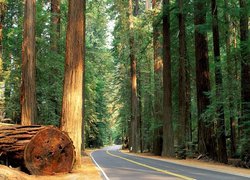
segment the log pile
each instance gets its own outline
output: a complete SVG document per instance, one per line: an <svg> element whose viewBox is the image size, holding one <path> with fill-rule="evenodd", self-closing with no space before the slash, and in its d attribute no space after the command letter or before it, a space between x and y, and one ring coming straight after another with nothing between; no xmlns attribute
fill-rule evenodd
<svg viewBox="0 0 250 180"><path fill-rule="evenodd" d="M14 125L10 126L0 126L0 158L8 160L9 164L13 166L23 166L27 168L31 174L38 175L49 175L57 173L66 173L72 170L75 159L75 153L73 144L70 138L65 133L54 127L50 126L43 126L35 125L29 126Z"/></svg>

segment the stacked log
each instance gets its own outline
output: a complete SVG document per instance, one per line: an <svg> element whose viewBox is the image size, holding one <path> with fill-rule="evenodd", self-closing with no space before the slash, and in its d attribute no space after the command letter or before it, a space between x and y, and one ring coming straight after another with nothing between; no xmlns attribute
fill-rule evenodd
<svg viewBox="0 0 250 180"><path fill-rule="evenodd" d="M10 165L17 166L24 166L28 169L31 174L38 175L49 175L57 173L66 173L72 170L75 159L75 153L73 144L71 140L68 135L61 131L57 128L50 126L45 126L35 125L29 126L13 125L11 126L4 126L0 127L0 157L3 158L8 159Z"/></svg>

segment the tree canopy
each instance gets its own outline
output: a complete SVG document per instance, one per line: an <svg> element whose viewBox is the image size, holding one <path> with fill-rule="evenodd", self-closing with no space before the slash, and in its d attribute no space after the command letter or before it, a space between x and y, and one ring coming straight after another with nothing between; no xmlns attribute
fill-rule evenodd
<svg viewBox="0 0 250 180"><path fill-rule="evenodd" d="M114 143L120 144L134 152L151 152L157 155L168 156L180 158L192 157L209 158L219 162L228 163L228 158L241 158L242 166L249 167L250 159L250 58L249 23L250 3L246 0L214 0L208 1L198 0L194 1L172 0L133 0L128 1L118 0L104 0L100 1L86 0L81 15L75 19L83 18L84 35L80 43L78 38L74 39L79 30L70 35L65 35L76 26L69 13L69 7L73 7L75 2L69 2L65 0L35 0L35 11L27 14L23 1L0 0L0 121L10 121L17 124L23 122L25 98L34 93L31 101L26 108L32 107L31 116L27 116L33 123L39 124L60 126L64 107L68 110L74 105L66 103L63 107L63 97L65 91L76 92L73 86L63 87L66 80L71 78L68 72L67 58L72 55L72 63L76 62L75 50L80 47L76 44L82 45L82 56L76 56L83 60L82 78L76 85L82 85L83 90L75 100L79 99L83 100L81 109L84 129L81 134L83 138L83 147L100 147ZM25 69L25 55L33 60L34 75L29 75L30 70ZM27 17L34 20L34 31L32 36L26 31L32 28L26 27ZM34 37L29 42L35 43L28 46L26 38ZM34 83L30 85L28 77L33 77ZM30 92L23 94L25 88L30 88ZM78 69L73 64L72 71ZM71 39L71 46L66 40ZM70 17L73 23L69 25ZM31 50L34 54L28 55Z"/></svg>

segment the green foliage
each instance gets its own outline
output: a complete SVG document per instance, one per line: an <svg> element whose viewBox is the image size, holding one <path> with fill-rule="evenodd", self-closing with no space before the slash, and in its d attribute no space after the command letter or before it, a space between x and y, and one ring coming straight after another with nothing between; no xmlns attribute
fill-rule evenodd
<svg viewBox="0 0 250 180"><path fill-rule="evenodd" d="M62 49L62 53L59 53L51 49L51 43L50 36L53 32L51 27L50 20L52 15L50 11L50 4L43 1L38 1L36 7L37 7L36 28L36 34L37 64L36 85L38 113L37 122L40 124L47 124L59 126L61 111L62 94L63 82L64 64L65 40L65 28L60 28L63 29L60 33L61 35L59 41L59 49ZM62 20L61 25L62 27L66 26L66 21Z"/></svg>
<svg viewBox="0 0 250 180"><path fill-rule="evenodd" d="M111 136L110 109L108 105L112 99L107 92L112 90L109 85L112 80L112 73L113 61L106 43L108 15L106 12L106 1L101 2L89 1L87 5L86 42L86 65L85 63L86 76L85 81L86 85L85 94L85 102L86 144L87 146L94 145L99 147L110 143ZM51 36L54 32L51 25L51 19L50 2L44 1L37 1L36 6L36 68L36 87L38 114L36 123L41 124L48 124L58 126L61 114L61 108L63 84L64 63L65 53L65 44L67 20L67 1L61 1L61 10L60 37L58 40L58 51L51 50ZM21 69L21 57L23 13L23 3L19 1L7 1L8 10L5 16L4 39L3 43L4 49L4 70L6 71L5 82L5 105L7 116L20 123L20 91Z"/></svg>
<svg viewBox="0 0 250 180"><path fill-rule="evenodd" d="M22 29L23 11L22 6L22 2L18 1L7 1L7 10L5 13L3 33L3 65L5 73L5 99L6 117L9 117L16 122L20 122L20 108L19 103L20 97L19 90L20 92L21 66L21 59Z"/></svg>
<svg viewBox="0 0 250 180"><path fill-rule="evenodd" d="M118 0L113 1L109 0L98 1L88 0L86 8L86 33L85 88L84 92L85 98L85 109L84 113L85 127L85 147L99 147L113 143L124 143L129 137L131 116L130 56L128 1ZM206 23L195 27L193 22L194 16L194 1L185 1L184 12L186 23L186 36L188 64L186 65L189 69L191 96L191 104L190 111L192 138L187 144L187 148L191 143L192 150L188 149L189 153L195 152L198 136L198 118L215 125L219 113L224 113L226 125L227 146L228 152L231 145L230 139L232 120L235 124L237 143L237 148L235 156L244 157L241 150L249 148L248 139L249 129L241 131L243 127L250 127L248 120L240 124L242 117L241 107L245 104L241 99L241 76L242 54L249 52L249 42L240 42L240 15L244 9L239 8L239 2L232 0L225 1L217 0L220 40L221 64L215 64L213 50L212 18L209 1L207 1L206 14ZM58 52L51 49L51 36L55 34L51 25L50 1L37 0L36 9L36 84L38 115L35 123L44 124L50 124L58 126L61 114L61 105L62 99L66 33L68 4L66 0L61 1L61 11L60 38L58 38ZM141 120L141 138L144 150L151 151L154 138L154 131L163 125L160 121L156 121L155 90L159 90L159 95L163 93L162 89L156 85L155 80L153 54L153 28L162 29L162 10L158 8L145 10L145 2L140 0L138 17L134 17L134 24L133 33L135 46L134 50L137 61L137 72L138 94L140 105L138 116ZM1 78L5 84L4 90L6 116L12 119L16 122L20 122L20 93L22 50L23 12L23 2L15 0L6 0L7 7L3 24L3 74ZM211 85L211 92L205 92L210 100L210 104L202 116L198 117L197 109L196 74L194 32L195 28L208 35L209 61ZM178 106L179 72L179 38L178 16L179 10L177 1L171 1L170 11L171 15L171 33L172 85L173 121L176 128L180 110ZM215 67L221 67L223 79L223 84L219 88L215 82ZM224 106L224 112L218 112L217 108ZM217 98L216 88L222 93ZM219 131L215 128L213 135L218 135ZM249 10L248 6L244 10ZM244 116L249 116L245 112ZM160 43L162 41L160 34Z"/></svg>
<svg viewBox="0 0 250 180"><path fill-rule="evenodd" d="M106 3L106 1L90 1L87 3L86 24L86 44L85 79L85 115L84 117L85 121L85 125L86 147L100 147L112 143L111 141L112 135L110 118L111 112L109 109L109 104L112 99L112 86L111 84L112 80L113 59L108 48L109 45L107 44L108 32L107 28L108 18Z"/></svg>

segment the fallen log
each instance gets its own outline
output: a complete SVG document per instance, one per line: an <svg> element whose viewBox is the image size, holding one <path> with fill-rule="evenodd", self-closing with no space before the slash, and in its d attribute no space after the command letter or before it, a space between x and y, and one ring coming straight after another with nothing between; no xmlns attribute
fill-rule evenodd
<svg viewBox="0 0 250 180"><path fill-rule="evenodd" d="M0 126L0 157L8 160L9 164L13 166L23 166L27 168L31 174L38 175L51 175L57 173L66 173L72 170L75 159L75 153L73 143L66 133L61 131L57 128L50 126L45 126L35 125L29 126L13 125L8 126Z"/></svg>
<svg viewBox="0 0 250 180"><path fill-rule="evenodd" d="M4 123L0 122L0 127L3 126L7 126L11 125L12 126L16 124Z"/></svg>

